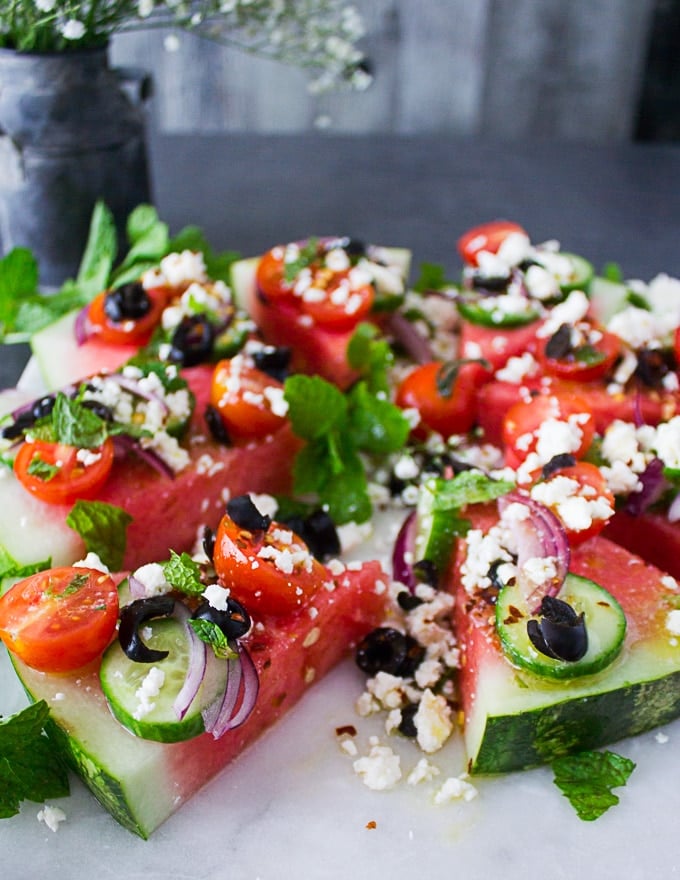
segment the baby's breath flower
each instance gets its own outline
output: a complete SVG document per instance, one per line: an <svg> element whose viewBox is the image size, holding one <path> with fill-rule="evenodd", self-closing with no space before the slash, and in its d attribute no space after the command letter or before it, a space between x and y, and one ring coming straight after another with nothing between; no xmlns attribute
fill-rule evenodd
<svg viewBox="0 0 680 880"><path fill-rule="evenodd" d="M67 40L74 41L82 39L86 31L85 25L79 19L67 19L61 27L62 36Z"/></svg>

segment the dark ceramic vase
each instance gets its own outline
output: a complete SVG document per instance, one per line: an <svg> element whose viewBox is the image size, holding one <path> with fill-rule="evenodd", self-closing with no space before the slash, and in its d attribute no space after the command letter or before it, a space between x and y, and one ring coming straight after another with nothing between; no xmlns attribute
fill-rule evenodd
<svg viewBox="0 0 680 880"><path fill-rule="evenodd" d="M30 247L39 262L41 285L49 287L58 286L68 277L75 277L86 241L92 210L97 199L103 199L114 215L121 241L126 217L137 204L151 200L146 147L144 103L150 93L150 79L139 71L117 70L109 67L107 48L49 54L29 54L0 49L0 253L5 254L15 246Z"/></svg>

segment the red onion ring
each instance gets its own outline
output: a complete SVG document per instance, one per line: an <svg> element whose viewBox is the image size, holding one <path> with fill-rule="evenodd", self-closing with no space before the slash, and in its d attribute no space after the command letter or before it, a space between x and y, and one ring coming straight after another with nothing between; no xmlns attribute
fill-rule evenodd
<svg viewBox="0 0 680 880"><path fill-rule="evenodd" d="M161 458L154 450L145 448L141 446L138 440L127 434L117 434L113 436L114 445L116 449L125 452L132 452L137 455L146 463L157 471L162 475L170 479L174 479L175 474L170 465Z"/></svg>
<svg viewBox="0 0 680 880"><path fill-rule="evenodd" d="M205 676L207 661L207 645L197 635L189 622L190 616L189 610L180 603L176 603L176 608L182 609L177 614L184 624L190 646L189 659L186 676L182 686L175 699L173 707L178 719L182 720L196 696Z"/></svg>
<svg viewBox="0 0 680 880"><path fill-rule="evenodd" d="M502 516L505 510L512 504L517 503L527 507L530 516L522 520L514 519L510 524L510 528L516 538L518 553L517 565L519 582L531 611L537 612L544 596L556 597L560 591L569 569L570 559L570 547L565 530L559 518L546 507L527 495L514 491L498 500L498 509ZM556 574L539 584L522 574L524 566L528 560L536 558L545 559L550 558L555 561Z"/></svg>
<svg viewBox="0 0 680 880"><path fill-rule="evenodd" d="M431 345L428 339L420 333L416 326L402 314L394 311L389 317L387 323L387 328L402 345L414 361L419 364L426 364L436 359Z"/></svg>
<svg viewBox="0 0 680 880"><path fill-rule="evenodd" d="M158 403L162 408L164 414L169 413L169 408L165 400L155 392L142 389L139 385L139 380L124 375L118 372L107 373L105 379L110 380L117 384L122 389L134 395L150 402Z"/></svg>
<svg viewBox="0 0 680 880"><path fill-rule="evenodd" d="M624 508L627 513L632 516L638 516L642 514L652 505L659 500L665 491L670 487L664 476L664 464L659 458L655 457L648 464L639 477L642 487L639 491L634 492L629 495Z"/></svg>
<svg viewBox="0 0 680 880"><path fill-rule="evenodd" d="M206 732L211 733L215 739L219 739L224 733L241 725L249 716L255 705L259 691L259 678L253 661L245 647L237 643L236 649L239 656L227 660L228 666L227 684L222 698L203 711L202 715Z"/></svg>
<svg viewBox="0 0 680 880"><path fill-rule="evenodd" d="M256 667L250 655L245 647L239 644L238 649L242 675L242 699L238 710L232 715L224 729L216 735L221 736L225 731L234 729L244 723L251 713L256 703L259 692L259 679Z"/></svg>
<svg viewBox="0 0 680 880"><path fill-rule="evenodd" d="M408 562L408 555L412 555L415 547L416 515L414 510L407 517L401 527L395 541L392 556L392 568L394 580L402 584L413 592L417 584L412 562Z"/></svg>

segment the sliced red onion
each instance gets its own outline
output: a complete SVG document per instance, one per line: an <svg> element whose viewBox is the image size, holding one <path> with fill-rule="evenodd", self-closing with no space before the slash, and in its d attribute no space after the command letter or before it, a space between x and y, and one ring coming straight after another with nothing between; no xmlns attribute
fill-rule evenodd
<svg viewBox="0 0 680 880"><path fill-rule="evenodd" d="M512 518L508 524L515 538L518 552L517 565L519 582L530 609L537 612L544 596L556 597L561 589L569 569L570 559L570 547L565 530L559 518L546 507L529 496L516 491L499 499L498 506L501 516L510 505L517 503L527 508L529 514L525 519ZM523 574L524 567L529 559L553 559L556 573L538 584Z"/></svg>
<svg viewBox="0 0 680 880"><path fill-rule="evenodd" d="M228 731L240 726L249 716L255 705L259 691L259 680L256 668L246 648L237 643L236 649L239 656L227 660L228 666L227 684L222 698L202 712L205 730L218 739Z"/></svg>
<svg viewBox="0 0 680 880"><path fill-rule="evenodd" d="M416 589L417 581L413 569L413 556L415 545L416 521L416 514L414 510L408 516L402 525L395 541L392 557L392 567L394 580L402 584L412 592Z"/></svg>
<svg viewBox="0 0 680 880"><path fill-rule="evenodd" d="M639 477L642 487L639 491L630 494L623 509L631 516L638 516L642 514L661 497L670 486L664 476L664 464L660 459L655 457L649 463Z"/></svg>
<svg viewBox="0 0 680 880"><path fill-rule="evenodd" d="M680 518L680 493L678 493L673 500L670 505L668 509L667 514L668 521L672 523L677 522Z"/></svg>
<svg viewBox="0 0 680 880"><path fill-rule="evenodd" d="M228 730L232 730L244 723L250 715L256 703L259 692L259 679L256 667L250 655L245 647L239 644L238 649L242 675L242 699L237 710L231 717L224 728L220 731L217 725L212 734L217 738Z"/></svg>
<svg viewBox="0 0 680 880"><path fill-rule="evenodd" d="M426 364L436 359L430 342L409 319L399 312L393 312L387 322L387 328L402 345L414 361L419 364Z"/></svg>
<svg viewBox="0 0 680 880"><path fill-rule="evenodd" d="M133 574L130 574L128 578L128 583L130 594L133 599L141 599L146 598L147 594L145 585Z"/></svg>
<svg viewBox="0 0 680 880"><path fill-rule="evenodd" d="M112 381L117 384L124 390L134 395L150 402L155 402L161 407L164 414L169 413L169 408L164 398L154 391L144 389L140 387L139 380L125 375L119 372L114 372L106 375L106 379Z"/></svg>
<svg viewBox="0 0 680 880"><path fill-rule="evenodd" d="M200 639L189 622L190 616L188 609L180 603L175 604L184 608L187 613L182 615L190 647L189 658L187 672L184 682L174 701L173 707L178 719L182 720L196 696L205 676L207 661L207 652L208 648L205 642Z"/></svg>
<svg viewBox="0 0 680 880"><path fill-rule="evenodd" d="M79 346L83 344L89 339L92 334L92 330L89 320L89 305L87 305L81 309L76 317L74 328L74 330L76 341Z"/></svg>
<svg viewBox="0 0 680 880"><path fill-rule="evenodd" d="M124 452L132 452L137 455L150 466L156 470L162 475L170 479L174 479L175 473L169 464L163 459L158 454L155 450L142 447L137 439L127 434L126 433L113 435L114 446L118 449Z"/></svg>

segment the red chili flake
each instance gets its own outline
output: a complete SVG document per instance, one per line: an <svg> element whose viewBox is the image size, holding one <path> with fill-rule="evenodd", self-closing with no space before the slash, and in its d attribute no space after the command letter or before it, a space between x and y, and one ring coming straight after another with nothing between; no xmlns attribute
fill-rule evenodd
<svg viewBox="0 0 680 880"><path fill-rule="evenodd" d="M377 824L375 820L370 820L370 821L366 823L366 829L371 830L373 830L377 828Z"/></svg>

